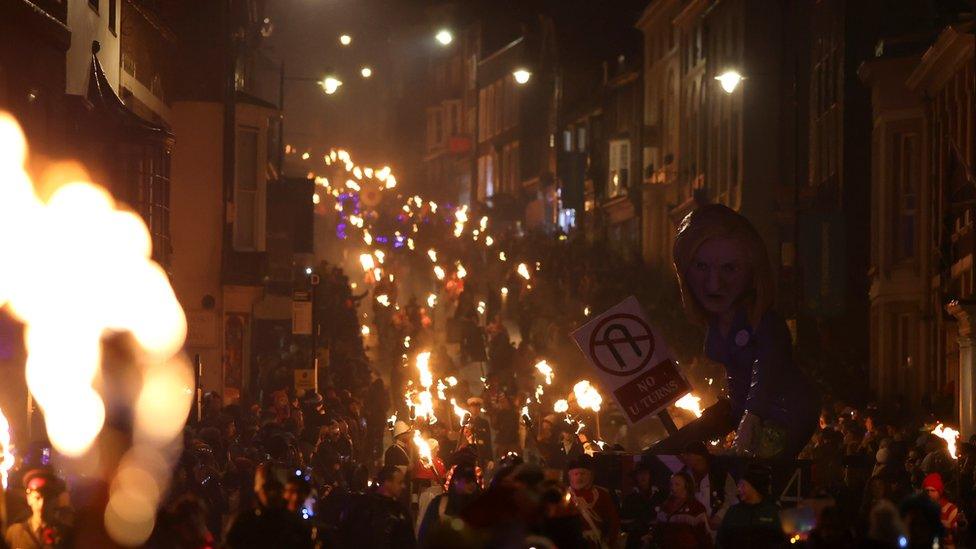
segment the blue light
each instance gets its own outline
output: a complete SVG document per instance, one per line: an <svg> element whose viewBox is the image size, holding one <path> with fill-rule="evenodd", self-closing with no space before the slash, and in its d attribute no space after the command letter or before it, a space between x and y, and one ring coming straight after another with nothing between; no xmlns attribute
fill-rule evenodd
<svg viewBox="0 0 976 549"><path fill-rule="evenodd" d="M908 546L908 541L906 537L904 536L899 536L898 541L899 547L904 548Z"/></svg>

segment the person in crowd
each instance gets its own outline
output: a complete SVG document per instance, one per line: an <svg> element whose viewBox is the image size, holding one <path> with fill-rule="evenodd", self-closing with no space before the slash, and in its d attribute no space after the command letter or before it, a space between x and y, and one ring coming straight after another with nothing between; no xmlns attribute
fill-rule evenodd
<svg viewBox="0 0 976 549"><path fill-rule="evenodd" d="M340 517L339 535L341 546L346 548L409 549L417 546L409 514L400 502L405 488L404 473L396 465L386 465L379 471L375 484L376 488L354 503Z"/></svg>
<svg viewBox="0 0 976 549"><path fill-rule="evenodd" d="M494 441L494 445L499 457L511 452L521 452L522 448L519 444L519 420L518 411L513 400L514 395L503 391L498 397L494 409L495 414L493 423L496 435Z"/></svg>
<svg viewBox="0 0 976 549"><path fill-rule="evenodd" d="M643 460L638 463L633 472L634 485L630 492L624 497L621 507L621 530L626 536L625 548L630 549L638 549L647 545L651 539L651 529L656 517L655 509L664 501L664 495L653 483L653 468L648 461Z"/></svg>
<svg viewBox="0 0 976 549"><path fill-rule="evenodd" d="M311 531L298 515L287 510L283 492L284 486L278 477L280 473L272 463L264 463L255 470L254 489L257 504L252 508L241 511L233 521L228 531L225 542L227 547L233 549L273 547L308 548L313 547L313 540Z"/></svg>
<svg viewBox="0 0 976 549"><path fill-rule="evenodd" d="M39 549L72 547L70 526L59 519L59 497L66 491L63 481L50 471L43 469L35 469L26 473L22 479L31 516L24 520L13 524L7 529L5 537L6 544L13 549Z"/></svg>
<svg viewBox="0 0 976 549"><path fill-rule="evenodd" d="M760 547L774 547L783 542L783 534L779 517L779 508L769 495L770 483L770 473L764 466L754 464L750 466L738 483L738 492L739 502L731 507L726 514L719 528L716 538L717 546L722 549L738 548L753 549Z"/></svg>
<svg viewBox="0 0 976 549"><path fill-rule="evenodd" d="M926 495L940 507L940 521L943 527L944 531L940 540L940 547L954 549L957 545L961 528L966 523L965 518L956 504L949 500L945 493L945 489L941 475L937 473L931 473L923 480L922 487Z"/></svg>
<svg viewBox="0 0 976 549"><path fill-rule="evenodd" d="M940 517L940 507L931 497L924 493L920 493L909 497L902 501L899 507L901 518L907 533L907 542L899 545L903 547L914 549L927 549L939 546L939 541L945 533Z"/></svg>
<svg viewBox="0 0 976 549"><path fill-rule="evenodd" d="M706 549L712 547L712 539L708 532L708 517L705 506L695 498L694 481L688 472L679 471L670 478L670 491L666 500L661 504L657 513L653 536L655 541L662 547L681 549Z"/></svg>
<svg viewBox="0 0 976 549"><path fill-rule="evenodd" d="M290 512L301 515L304 508L305 503L311 494L312 490L308 481L303 476L295 475L291 475L287 480L284 486L283 495L286 509Z"/></svg>
<svg viewBox="0 0 976 549"><path fill-rule="evenodd" d="M696 499L705 507L708 520L706 526L713 539L728 509L738 501L736 494L737 490L735 481L725 468L719 466L712 458L711 454L702 441L688 445L681 454L680 458L693 482L693 493Z"/></svg>
<svg viewBox="0 0 976 549"><path fill-rule="evenodd" d="M594 485L593 462L589 456L581 455L568 465L567 471L570 498L578 510L584 537L590 547L613 547L620 533L620 520L616 505L610 493L605 488Z"/></svg>
<svg viewBox="0 0 976 549"><path fill-rule="evenodd" d="M393 443L385 452L383 462L384 466L393 466L400 467L401 472L406 472L409 467L411 462L410 457L409 443L412 431L405 421L399 420L395 422L393 432Z"/></svg>
<svg viewBox="0 0 976 549"><path fill-rule="evenodd" d="M709 204L692 211L681 223L674 242L673 257L685 310L691 319L706 326L705 353L708 358L725 366L734 422L738 423L734 448L737 452L755 456L793 458L799 454L817 427L820 402L816 389L795 364L792 355L792 339L785 320L773 311L773 276L764 241L746 217L723 205Z"/></svg>
<svg viewBox="0 0 976 549"><path fill-rule="evenodd" d="M427 507L419 526L418 533L418 539L421 545L427 545L434 535L434 531L442 527L443 523L451 518L458 517L468 505L477 498L480 488L478 476L476 468L470 465L459 465L452 468L449 474L447 492L434 498Z"/></svg>
<svg viewBox="0 0 976 549"><path fill-rule="evenodd" d="M484 399L477 397L472 397L467 400L467 409L470 418L468 422L473 437L473 441L477 449L479 462L482 466L486 466L494 457L492 442L491 424L488 419L483 416Z"/></svg>

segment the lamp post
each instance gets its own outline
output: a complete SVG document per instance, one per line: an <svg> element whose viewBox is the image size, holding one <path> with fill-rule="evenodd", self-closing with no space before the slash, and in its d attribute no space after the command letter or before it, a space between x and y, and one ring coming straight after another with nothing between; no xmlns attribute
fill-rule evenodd
<svg viewBox="0 0 976 549"><path fill-rule="evenodd" d="M279 95L279 107L281 119L279 126L280 137L278 165L279 173L283 173L284 151L285 147L284 124L284 114L285 82L290 81L314 82L321 86L326 95L332 95L336 93L343 83L329 70L327 75L321 78L298 76L286 76L283 61L280 66Z"/></svg>

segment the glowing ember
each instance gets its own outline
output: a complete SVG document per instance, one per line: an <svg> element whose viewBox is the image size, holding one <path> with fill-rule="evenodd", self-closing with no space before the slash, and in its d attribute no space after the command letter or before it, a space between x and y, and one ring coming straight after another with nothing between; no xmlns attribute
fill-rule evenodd
<svg viewBox="0 0 976 549"><path fill-rule="evenodd" d="M370 329L368 326L364 325L361 328L361 334L364 336L369 336L370 334Z"/></svg>
<svg viewBox="0 0 976 549"><path fill-rule="evenodd" d="M959 435L959 431L945 426L941 423L938 423L935 428L931 432L932 434L946 441L949 453L950 453L953 459L958 459L957 450L957 443Z"/></svg>
<svg viewBox="0 0 976 549"><path fill-rule="evenodd" d="M602 397L596 389L586 380L582 380L575 385L573 390L576 397L577 403L582 409L589 409L595 412L599 412L602 401Z"/></svg>
<svg viewBox="0 0 976 549"><path fill-rule="evenodd" d="M502 297L506 297L508 295L509 291L507 287L502 287L500 291Z"/></svg>
<svg viewBox="0 0 976 549"><path fill-rule="evenodd" d="M504 251L500 251L502 252L499 252L499 260L505 262L503 261L507 261L507 257Z"/></svg>
<svg viewBox="0 0 976 549"><path fill-rule="evenodd" d="M548 364L546 360L541 360L535 364L535 369L541 373L545 378L546 385L551 385L553 377L553 372L552 367Z"/></svg>
<svg viewBox="0 0 976 549"><path fill-rule="evenodd" d="M465 278L467 276L467 272L463 265L459 263L457 266L457 276L460 280L461 279Z"/></svg>
<svg viewBox="0 0 976 549"><path fill-rule="evenodd" d="M427 254L431 261L432 262L436 263L437 259L437 254L436 250L432 249L427 250Z"/></svg>
<svg viewBox="0 0 976 549"><path fill-rule="evenodd" d="M676 401L674 405L679 408L690 411L697 417L701 417L703 412L700 404L701 398L691 393L688 393Z"/></svg>
<svg viewBox="0 0 976 549"><path fill-rule="evenodd" d="M427 299L427 303L428 307L432 308L436 305L437 301L437 295L432 293L428 295Z"/></svg>
<svg viewBox="0 0 976 549"><path fill-rule="evenodd" d="M382 294L378 296L376 296L376 301L378 302L385 307L389 307L390 306L390 302L389 298L386 294Z"/></svg>
<svg viewBox="0 0 976 549"><path fill-rule="evenodd" d="M485 245L489 247L493 245L494 241L494 240L491 236L487 236L485 239Z"/></svg>
<svg viewBox="0 0 976 549"><path fill-rule="evenodd" d="M536 401L541 403L541 397L543 396L544 392L544 388L542 385L538 385L536 389L535 394Z"/></svg>
<svg viewBox="0 0 976 549"><path fill-rule="evenodd" d="M385 253L381 250L377 250L373 253L380 264L383 264L385 259Z"/></svg>
<svg viewBox="0 0 976 549"><path fill-rule="evenodd" d="M486 305L484 301L479 301L477 306L477 310L479 314L484 315L486 311Z"/></svg>
<svg viewBox="0 0 976 549"><path fill-rule="evenodd" d="M435 275L438 280L444 280L446 274L444 270L441 266L437 265L435 265L433 269Z"/></svg>
<svg viewBox="0 0 976 549"><path fill-rule="evenodd" d="M531 276L527 266L525 263L520 263L517 268L517 272L520 276L526 280L530 280Z"/></svg>
<svg viewBox="0 0 976 549"><path fill-rule="evenodd" d="M554 412L559 413L564 413L568 411L569 407L568 401L564 399L560 399L555 402L553 408Z"/></svg>

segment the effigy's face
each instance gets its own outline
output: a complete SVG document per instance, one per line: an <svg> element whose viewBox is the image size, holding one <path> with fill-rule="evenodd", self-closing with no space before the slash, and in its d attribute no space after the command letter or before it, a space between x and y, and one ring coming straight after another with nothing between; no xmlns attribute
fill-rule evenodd
<svg viewBox="0 0 976 549"><path fill-rule="evenodd" d="M739 241L731 238L717 237L705 241L698 249L686 274L686 280L695 299L709 314L720 316L731 312L739 300L750 287L752 277L745 250Z"/></svg>

